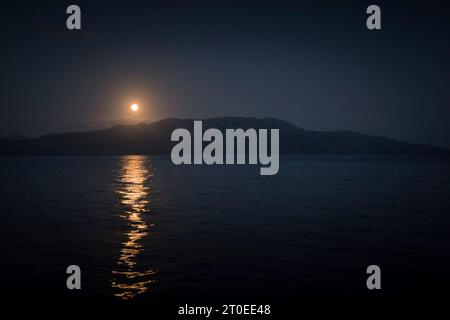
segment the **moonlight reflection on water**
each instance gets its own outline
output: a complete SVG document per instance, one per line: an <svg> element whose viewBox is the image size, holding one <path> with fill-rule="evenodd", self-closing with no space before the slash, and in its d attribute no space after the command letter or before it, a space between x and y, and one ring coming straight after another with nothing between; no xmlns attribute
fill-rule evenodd
<svg viewBox="0 0 450 320"><path fill-rule="evenodd" d="M127 220L128 226L126 234L126 238L123 243L117 263L117 270L113 270L112 288L116 297L126 300L131 299L140 294L146 292L154 281L152 278L156 271L150 269L146 270L139 270L137 263L137 257L144 249L141 240L148 235L149 226L142 217L149 211L149 203L148 198L149 192L149 188L146 184L147 179L152 175L150 166L146 158L142 156L128 156L123 158L123 163L121 173L119 180L120 186L117 191L121 196L121 203L128 208L120 216Z"/></svg>

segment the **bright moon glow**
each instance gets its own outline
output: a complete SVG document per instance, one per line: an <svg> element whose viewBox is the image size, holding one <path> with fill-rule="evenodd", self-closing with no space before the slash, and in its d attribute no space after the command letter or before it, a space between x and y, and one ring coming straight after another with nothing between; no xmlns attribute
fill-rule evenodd
<svg viewBox="0 0 450 320"><path fill-rule="evenodd" d="M138 111L139 107L137 104L132 104L131 106L131 110L134 112Z"/></svg>

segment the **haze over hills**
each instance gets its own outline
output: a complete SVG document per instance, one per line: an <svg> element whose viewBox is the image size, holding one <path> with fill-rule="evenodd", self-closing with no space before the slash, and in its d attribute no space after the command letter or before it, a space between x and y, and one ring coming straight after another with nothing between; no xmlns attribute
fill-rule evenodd
<svg viewBox="0 0 450 320"><path fill-rule="evenodd" d="M143 154L153 155L160 154L168 154L176 142L171 142L170 138L173 131L178 128L186 128L192 132L193 126L193 119L168 118L154 123L143 123L135 125L118 125L105 130L99 130L83 132L51 134L32 139L20 136L11 136L0 139L0 155L18 155L22 156L37 155L57 155L61 156L80 155L110 155ZM450 154L450 150L433 146L420 144L413 144L397 141L385 137L373 136L351 131L335 131L325 132L304 130L288 122L275 118L266 118L222 117L203 120L203 130L210 128L216 128L224 132L226 128L233 129L241 128L245 130L251 128L280 129L280 153L309 154Z"/></svg>

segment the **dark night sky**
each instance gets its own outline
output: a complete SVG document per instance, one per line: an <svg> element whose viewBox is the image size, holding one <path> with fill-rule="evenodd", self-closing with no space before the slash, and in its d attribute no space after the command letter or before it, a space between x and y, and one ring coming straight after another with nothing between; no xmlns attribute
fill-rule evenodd
<svg viewBox="0 0 450 320"><path fill-rule="evenodd" d="M39 135L51 132L81 130L108 126L131 118L128 108L132 102L138 102L142 108L135 120L152 121L167 117L200 118L229 115L233 116L280 117L306 129L319 130L354 130L369 134L382 135L410 142L427 143L450 147L450 43L450 11L438 2L394 1L340 1L242 2L176 2L164 1L164 5L149 1L32 1L2 5L0 22L1 50L0 136L12 134ZM365 26L367 5L374 3L380 5L382 12L382 31L368 31ZM66 30L66 7L71 3L80 5L82 12L82 31Z"/></svg>

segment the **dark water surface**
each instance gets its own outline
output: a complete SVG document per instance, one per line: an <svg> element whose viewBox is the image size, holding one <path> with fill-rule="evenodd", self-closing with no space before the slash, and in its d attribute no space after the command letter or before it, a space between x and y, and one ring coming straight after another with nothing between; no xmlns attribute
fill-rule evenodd
<svg viewBox="0 0 450 320"><path fill-rule="evenodd" d="M395 295L424 295L446 289L450 275L450 159L426 157L283 156L277 176L260 176L258 166L174 166L168 157L127 156L123 157L60 157L2 158L0 174L1 276L2 288L14 294L29 292L51 297L67 295L65 270L68 265L80 265L82 272L82 296L106 300L129 299L160 301L194 299L219 302L237 299L286 299L309 294L332 294L355 295L366 292L366 266L373 264L381 266L383 293Z"/></svg>

